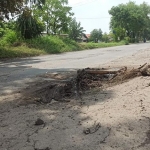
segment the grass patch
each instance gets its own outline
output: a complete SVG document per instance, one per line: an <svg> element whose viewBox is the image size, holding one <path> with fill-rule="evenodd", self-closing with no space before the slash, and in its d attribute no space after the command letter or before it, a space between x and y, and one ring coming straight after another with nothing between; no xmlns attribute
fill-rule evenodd
<svg viewBox="0 0 150 150"><path fill-rule="evenodd" d="M46 53L50 54L54 54L59 53L72 51L79 50L80 48L78 44L77 42L76 44L76 42L69 39L66 39L60 38L56 36L44 36L46 37L41 37L29 40L26 40L26 42L28 46L29 47L41 49L43 49Z"/></svg>
<svg viewBox="0 0 150 150"><path fill-rule="evenodd" d="M29 48L26 46L20 46L18 47L0 47L0 58L15 58L19 57L19 58L23 57L27 57L36 56L47 54L45 51L36 49L34 48Z"/></svg>
<svg viewBox="0 0 150 150"><path fill-rule="evenodd" d="M69 39L65 38L60 38L56 36L45 36L43 37L39 37L34 39L21 41L21 42L16 41L16 38L11 38L12 40L8 42L8 39L10 38L6 38L7 40L2 39L3 41L11 44L8 44L0 45L0 58L10 58L23 57L27 57L43 55L50 54L55 54L59 53L75 51L89 49L101 48L108 47L123 45L125 45L125 43L124 41L117 43L78 43ZM15 37L12 33L11 36L11 37ZM15 43L12 44L12 41L15 41Z"/></svg>
<svg viewBox="0 0 150 150"><path fill-rule="evenodd" d="M80 43L80 46L82 50L86 49L90 49L101 48L109 47L118 46L125 45L125 42L123 41L119 42L117 42L107 43L101 42L103 43Z"/></svg>

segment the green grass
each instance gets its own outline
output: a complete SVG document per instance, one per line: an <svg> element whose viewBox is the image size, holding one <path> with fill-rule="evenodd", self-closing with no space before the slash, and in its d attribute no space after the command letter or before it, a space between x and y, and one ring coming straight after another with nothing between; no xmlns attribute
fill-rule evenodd
<svg viewBox="0 0 150 150"><path fill-rule="evenodd" d="M80 49L79 45L76 42L69 39L66 39L60 38L56 36L44 36L46 37L41 37L30 40L26 40L27 46L29 47L41 49L45 51L46 53L50 54L66 52L78 50Z"/></svg>
<svg viewBox="0 0 150 150"><path fill-rule="evenodd" d="M19 57L19 58L23 57L27 57L36 56L48 54L43 50L39 50L34 48L29 48L25 46L19 46L17 47L0 47L0 58L15 58Z"/></svg>
<svg viewBox="0 0 150 150"><path fill-rule="evenodd" d="M60 38L55 36L44 36L46 37L41 37L30 40L26 40L18 42L14 40L16 42L12 44L12 40L9 44L7 37L7 44L3 45L0 45L0 58L8 58L25 57L38 56L40 55L53 54L67 52L83 50L87 49L91 49L109 47L123 45L125 45L125 42L113 43L78 43L69 39ZM4 37L3 39L2 38L4 44L5 42ZM1 43L1 39L0 41Z"/></svg>
<svg viewBox="0 0 150 150"><path fill-rule="evenodd" d="M102 48L109 47L118 46L125 45L125 42L123 41L119 42L115 42L109 43L100 42L102 43L80 43L80 46L82 50L87 49L91 49Z"/></svg>

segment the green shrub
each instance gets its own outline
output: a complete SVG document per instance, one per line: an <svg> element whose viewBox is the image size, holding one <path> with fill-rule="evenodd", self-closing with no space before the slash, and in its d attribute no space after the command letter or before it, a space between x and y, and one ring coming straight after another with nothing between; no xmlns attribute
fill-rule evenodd
<svg viewBox="0 0 150 150"><path fill-rule="evenodd" d="M135 38L130 38L130 43L135 43Z"/></svg>
<svg viewBox="0 0 150 150"><path fill-rule="evenodd" d="M93 42L87 43L80 43L81 50L82 49L89 49L102 48L116 46L123 45L126 43L123 41L119 42L114 42L106 43L102 42L98 43L91 43Z"/></svg>
<svg viewBox="0 0 150 150"><path fill-rule="evenodd" d="M32 15L32 11L28 8L25 8L23 11L23 12L19 17L17 20L17 29L20 33L23 38L27 39L31 39L36 37L40 35L43 30L44 32L44 24L38 20Z"/></svg>
<svg viewBox="0 0 150 150"><path fill-rule="evenodd" d="M69 46L69 48L73 51L80 50L80 47L78 43L73 40L72 40L68 38L61 38L64 43Z"/></svg>
<svg viewBox="0 0 150 150"><path fill-rule="evenodd" d="M130 39L130 37L125 37L123 41L125 44L125 45L129 45Z"/></svg>
<svg viewBox="0 0 150 150"><path fill-rule="evenodd" d="M0 37L2 37L4 35L5 31L3 28L0 28Z"/></svg>
<svg viewBox="0 0 150 150"><path fill-rule="evenodd" d="M17 41L17 37L16 32L11 30L7 30L7 32L4 36L4 40L7 40L5 41L11 44Z"/></svg>
<svg viewBox="0 0 150 150"><path fill-rule="evenodd" d="M5 31L5 33L3 37L1 38L0 39L0 46L3 46L12 44L17 41L17 36L16 32L11 30L7 29L7 31Z"/></svg>
<svg viewBox="0 0 150 150"><path fill-rule="evenodd" d="M125 45L129 45L130 38L129 37L125 37L124 40L121 41L124 42Z"/></svg>
<svg viewBox="0 0 150 150"><path fill-rule="evenodd" d="M11 32L9 32L9 34L7 36L3 37L3 40L0 41L0 45L1 45L1 41L3 41L4 42L6 46L0 46L0 53L0 58L5 58L24 57L35 56L49 54L66 52L80 50L92 49L99 48L109 47L123 45L125 44L125 41L108 43L100 42L102 43L78 43L74 41L67 38L60 38L56 36L45 36L32 39L28 40L16 41L15 43L14 41L15 41L15 34L14 34ZM11 43L12 41L14 43L9 45L7 42ZM7 38L10 37L10 39Z"/></svg>
<svg viewBox="0 0 150 150"><path fill-rule="evenodd" d="M17 47L0 47L0 58L9 58L24 57L37 56L46 54L46 52L36 49L32 48L29 48L25 46L21 46Z"/></svg>
<svg viewBox="0 0 150 150"><path fill-rule="evenodd" d="M29 40L26 40L28 46L31 47L41 49L47 52L48 53L57 53L66 52L74 50L78 50L80 49L78 44L75 42L71 40L67 39L63 39L56 36L42 36L44 37L40 37Z"/></svg>

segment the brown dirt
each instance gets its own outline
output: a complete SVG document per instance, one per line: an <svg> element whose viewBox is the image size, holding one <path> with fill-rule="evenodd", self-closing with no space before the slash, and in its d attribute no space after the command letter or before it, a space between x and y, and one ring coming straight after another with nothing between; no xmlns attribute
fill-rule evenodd
<svg viewBox="0 0 150 150"><path fill-rule="evenodd" d="M49 103L53 100L60 101L69 101L69 99L74 98L77 96L79 97L77 98L81 98L81 93L82 93L93 88L101 88L113 86L127 81L136 77L144 75L145 76L149 76L149 74L147 74L147 70L148 70L150 66L145 63L144 65L139 68L135 69L129 69L126 67L120 68L122 69L110 68L86 68L81 70L77 70L77 73L70 73L70 74L62 72L60 73L49 73L41 76L48 79L54 79L49 81L48 80L40 82L35 83L31 85L31 84L25 89L21 92L24 94L24 99L31 99L37 101L41 103Z"/></svg>
<svg viewBox="0 0 150 150"><path fill-rule="evenodd" d="M75 93L75 97L69 97L69 102L65 99L65 104L63 99L56 100L51 97L47 100L52 102L46 104L40 103L38 98L31 96L41 94L46 95L47 88L50 89L57 88L50 93L56 93L55 90L62 93L71 89L72 85L67 85L75 79L71 78L73 73L76 78L76 72L68 73L66 79L64 76L65 73L58 73L57 77L61 78L56 80L56 75L53 79L52 76L41 79L39 82L32 83L23 91L9 95L4 95L0 97L0 150L56 150L150 150L150 140L149 136L150 126L150 96L149 92L150 84L150 77L146 76L140 76L132 78L132 75L126 82L122 82L122 77L114 79L113 87L110 81L108 87L98 88L89 90L85 90L86 86L84 85L83 91L79 94L82 96L76 98L76 90ZM130 70L137 68L146 62L150 62L150 50L146 50L136 54L133 56L122 58L108 64L103 65L104 68L121 68L126 65ZM45 123L40 125L35 125L35 123L39 118ZM28 95L28 100L23 98ZM66 85L71 88L66 88L63 90ZM103 84L104 80L99 83ZM85 130L88 134L84 134ZM52 95L48 92L49 96ZM90 85L87 89L90 89ZM59 77L63 76L63 78Z"/></svg>

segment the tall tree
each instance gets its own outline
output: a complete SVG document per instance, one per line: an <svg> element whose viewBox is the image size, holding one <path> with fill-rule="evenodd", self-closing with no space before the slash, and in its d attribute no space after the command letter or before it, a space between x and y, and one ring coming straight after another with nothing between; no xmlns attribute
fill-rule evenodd
<svg viewBox="0 0 150 150"><path fill-rule="evenodd" d="M62 32L66 32L68 28L68 25L72 18L73 14L71 11L72 8L67 6L68 2L68 0L47 0L41 10L34 9L34 11L38 18L40 16L43 22L45 22L47 27L47 33L50 34L58 34Z"/></svg>
<svg viewBox="0 0 150 150"><path fill-rule="evenodd" d="M10 14L13 15L17 14L15 13L20 13L22 11L24 4L30 3L34 4L33 3L39 6L39 7L46 2L44 1L46 0L0 0L0 20L3 20L4 18L8 19L10 18Z"/></svg>
<svg viewBox="0 0 150 150"><path fill-rule="evenodd" d="M85 31L83 28L82 26L81 28L81 23L80 22L78 23L75 18L71 20L73 21L70 22L69 29L69 37L74 40L77 41L77 39L82 37L82 36Z"/></svg>
<svg viewBox="0 0 150 150"><path fill-rule="evenodd" d="M36 18L32 15L32 11L28 8L24 9L24 10L22 14L21 14L17 20L17 27L18 31L20 31L22 37L26 39L30 39L36 37L41 34L41 33L44 29L44 25Z"/></svg>
<svg viewBox="0 0 150 150"><path fill-rule="evenodd" d="M140 6L140 7L142 10L144 14L144 25L142 29L141 36L144 38L150 39L150 5L146 4L148 3L143 2Z"/></svg>
<svg viewBox="0 0 150 150"><path fill-rule="evenodd" d="M106 43L109 41L109 35L105 32L102 37L102 41Z"/></svg>
<svg viewBox="0 0 150 150"><path fill-rule="evenodd" d="M140 35L140 34L146 26L147 15L145 15L149 12L145 13L142 7L149 7L149 6L145 4L144 6L142 5L143 6L138 5L134 2L130 1L129 3L125 4L121 4L117 6L112 7L109 13L112 16L111 19L110 27L113 31L116 28L121 28L125 30L127 34L130 38L134 38L134 39L139 37Z"/></svg>
<svg viewBox="0 0 150 150"><path fill-rule="evenodd" d="M126 35L126 30L125 29L120 27L115 27L117 28L113 28L113 33L114 37L113 35L115 41L119 41L118 40L120 41L124 39Z"/></svg>
<svg viewBox="0 0 150 150"><path fill-rule="evenodd" d="M97 41L102 39L102 34L103 34L101 29L95 29L91 31L90 36L90 40L92 41L99 42Z"/></svg>
<svg viewBox="0 0 150 150"><path fill-rule="evenodd" d="M23 5L23 0L0 0L0 18L2 21L3 17L4 17L8 19L9 19L9 15L11 12L12 15L17 12L19 12L21 8Z"/></svg>

